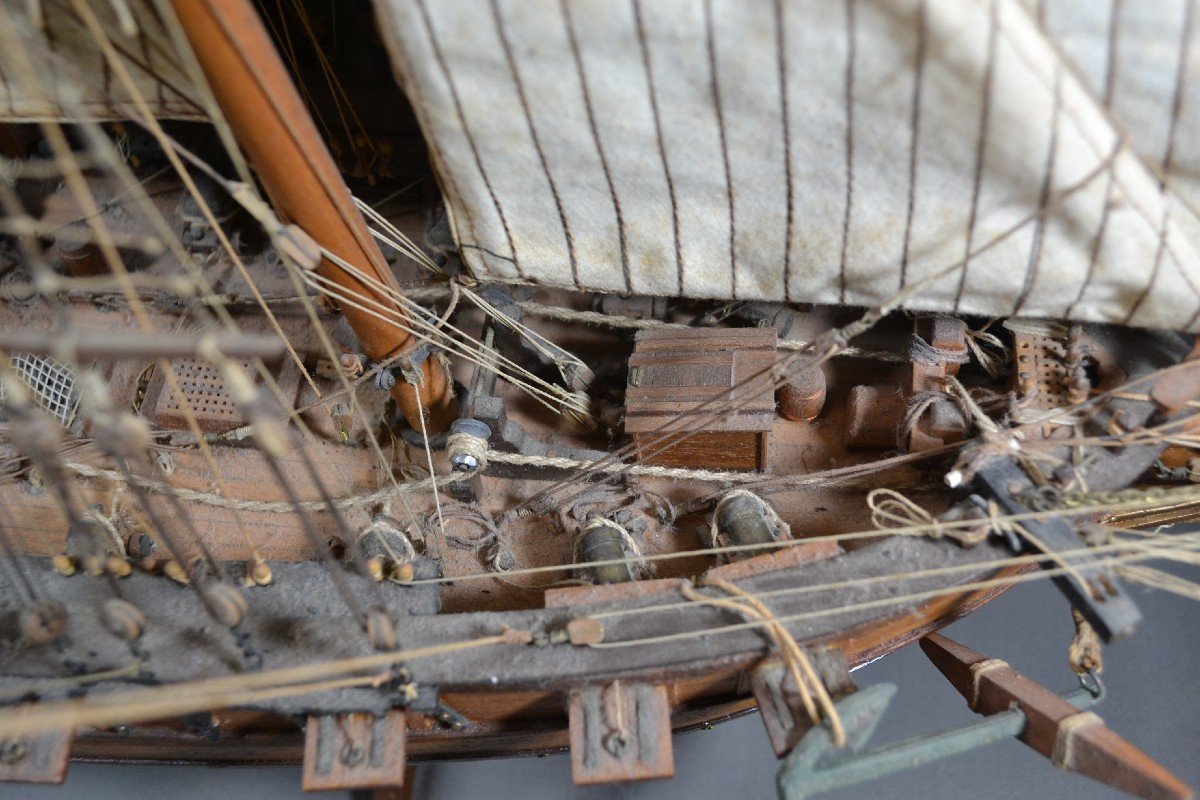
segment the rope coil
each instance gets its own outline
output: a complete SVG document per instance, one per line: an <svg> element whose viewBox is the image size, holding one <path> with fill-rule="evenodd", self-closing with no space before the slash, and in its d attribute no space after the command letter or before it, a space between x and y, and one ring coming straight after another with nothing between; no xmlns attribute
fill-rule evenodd
<svg viewBox="0 0 1200 800"><path fill-rule="evenodd" d="M372 536L376 537L382 547L393 561L400 563L414 561L417 555L413 544L403 532L395 520L385 514L378 514L372 520L358 535L357 540L361 543ZM403 558L399 557L389 543L389 539L400 544L406 554Z"/></svg>
<svg viewBox="0 0 1200 800"><path fill-rule="evenodd" d="M917 527L925 529L923 534L933 539L949 538L965 546L975 545L983 541L994 531L1002 531L1006 523L996 518L998 510L994 503L989 504L989 522L976 529L965 529L957 525L949 525L898 491L880 487L868 493L867 502L871 512L872 525L881 530L887 530Z"/></svg>
<svg viewBox="0 0 1200 800"><path fill-rule="evenodd" d="M936 405L940 403L948 403L957 407L965 420L969 420L970 412L957 396L944 391L932 390L926 390L913 393L905 400L905 412L898 426L896 439L898 448L903 453L911 452L910 447L911 438L918 425L927 413Z"/></svg>

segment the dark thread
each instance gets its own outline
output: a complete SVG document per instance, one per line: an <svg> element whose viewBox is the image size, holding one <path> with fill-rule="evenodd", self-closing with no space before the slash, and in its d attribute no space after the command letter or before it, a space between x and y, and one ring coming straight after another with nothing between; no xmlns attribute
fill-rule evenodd
<svg viewBox="0 0 1200 800"><path fill-rule="evenodd" d="M1060 64L1055 71L1051 132L1039 197L1039 213L1034 229L1026 272L1022 288L1012 312L1013 316L1019 315L1035 285L1042 257L1044 233L1047 217L1046 211L1053 182L1058 141L1063 71Z"/></svg>
<svg viewBox="0 0 1200 800"><path fill-rule="evenodd" d="M794 219L794 197L787 76L788 72L785 11L783 0L776 0L774 4L775 17L778 77L780 88L780 97L786 190L786 216L783 282L785 300L790 302L791 261Z"/></svg>
<svg viewBox="0 0 1200 800"><path fill-rule="evenodd" d="M1193 24L1193 0L1187 0L1178 51L1179 53L1174 85L1167 145L1163 158L1160 188L1165 195L1169 173L1173 164L1178 123L1181 114L1186 77L1186 70L1190 52L1190 42ZM1153 268L1148 281L1123 322L1127 325L1145 301L1158 278L1165 249L1169 215L1165 196L1162 222L1159 232L1159 241ZM1194 294L1199 294L1186 271L1171 254L1181 275L1191 288ZM1194 314L1185 327L1191 327L1198 315Z"/></svg>
<svg viewBox="0 0 1200 800"><path fill-rule="evenodd" d="M926 18L927 0L921 0L918 7L917 24L917 39L910 125L910 150L906 217L901 256L899 288L903 289L906 284L912 226L914 222L920 129L920 115L923 81L927 44Z"/></svg>
<svg viewBox="0 0 1200 800"><path fill-rule="evenodd" d="M478 170L499 218L512 254L512 261L519 278L525 279L516 251L510 227L501 205L485 169L476 143L467 123L459 95L440 46L434 33L424 0L418 0L418 8L436 60L450 91L458 120L469 147Z"/></svg>
<svg viewBox="0 0 1200 800"><path fill-rule="evenodd" d="M731 273L731 294L733 299L737 299L737 272L735 202L729 163L728 149L721 98L715 47L714 28L712 14L712 0L705 0L703 5L706 31L706 47L710 70L711 90L717 118L722 155L724 176L729 213L730 231L729 241Z"/></svg>
<svg viewBox="0 0 1200 800"><path fill-rule="evenodd" d="M521 79L499 9L497 0L490 0L489 4L498 35L500 39L507 66L512 77L526 125L557 210L565 240L573 281L578 288L583 288L579 278L577 261L575 256L573 237L556 183L551 173L535 126Z"/></svg>
<svg viewBox="0 0 1200 800"><path fill-rule="evenodd" d="M991 94L995 65L998 24L996 0L992 0L990 8L989 31L984 81L982 89L983 94L980 125L976 148L972 195L967 228L965 257L954 302L954 309L957 314L965 286L968 272L970 266L974 232L977 218L988 129L990 120Z"/></svg>
<svg viewBox="0 0 1200 800"><path fill-rule="evenodd" d="M600 140L589 89L572 17L569 9L568 0L560 0L560 7L580 85L581 92L593 141L610 194L617 224L622 270L627 291L632 291L632 279L627 250L627 245L624 222L620 203L605 153Z"/></svg>
<svg viewBox="0 0 1200 800"><path fill-rule="evenodd" d="M671 208L674 243L679 291L683 293L683 278L684 270L681 247L678 201L675 190L673 177L670 171L662 129L656 88L640 6L639 0L632 0L635 24L644 69L646 76L650 105L654 122L658 152L667 184Z"/></svg>
<svg viewBox="0 0 1200 800"><path fill-rule="evenodd" d="M1118 48L1120 32L1119 28L1123 4L1123 0L1111 0L1109 23L1107 33L1107 50L1103 104L1106 109L1111 108L1115 89L1116 77L1119 66L1119 52Z"/></svg>
<svg viewBox="0 0 1200 800"><path fill-rule="evenodd" d="M849 235L853 202L853 162L854 118L853 107L854 69L856 57L855 26L855 0L846 0L845 15L847 44L845 66L845 100L846 116L845 139L845 206L843 218L839 273L839 302L844 303L846 299L847 281L846 273Z"/></svg>

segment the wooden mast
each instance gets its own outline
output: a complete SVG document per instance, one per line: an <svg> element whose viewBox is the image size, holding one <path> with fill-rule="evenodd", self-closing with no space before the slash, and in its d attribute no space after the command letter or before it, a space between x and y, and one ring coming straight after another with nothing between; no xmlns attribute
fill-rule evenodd
<svg viewBox="0 0 1200 800"><path fill-rule="evenodd" d="M321 246L398 293L400 287L372 237L252 3L247 0L172 0L173 6L216 99L237 140L263 184L277 211L300 227ZM425 427L429 432L444 431L457 415L457 403L443 366L426 354L420 362L421 381L418 389L400 379L391 391L407 421L420 430L420 407L425 410ZM371 314L343 303L343 311L369 359L378 361L394 356L417 343L408 333ZM324 257L317 270L348 293L362 295L396 314L405 315L393 299L367 285Z"/></svg>

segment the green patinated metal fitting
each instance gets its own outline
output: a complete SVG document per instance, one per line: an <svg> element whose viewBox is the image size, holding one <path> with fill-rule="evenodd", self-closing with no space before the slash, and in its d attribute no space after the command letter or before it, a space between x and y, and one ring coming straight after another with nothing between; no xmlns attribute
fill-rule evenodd
<svg viewBox="0 0 1200 800"><path fill-rule="evenodd" d="M882 683L867 687L838 701L836 707L846 731L847 743L845 750L834 752L831 731L827 723L812 728L785 759L777 776L777 787L780 800L805 800L818 794L873 780L976 749L1002 740L1019 736L1025 729L1026 715L1016 708L985 718L978 722L941 732L921 735L860 752L872 735L896 692L895 684ZM1094 689L1087 686L1062 696L1081 711L1099 701L1104 694L1098 681Z"/></svg>

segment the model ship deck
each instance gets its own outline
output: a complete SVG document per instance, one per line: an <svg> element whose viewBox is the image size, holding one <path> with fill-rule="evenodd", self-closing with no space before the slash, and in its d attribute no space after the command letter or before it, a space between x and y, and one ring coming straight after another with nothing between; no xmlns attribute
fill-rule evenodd
<svg viewBox="0 0 1200 800"><path fill-rule="evenodd" d="M579 785L671 776L671 733L758 705L781 768L782 795L805 791L815 755L867 737L891 690L856 687L850 670L916 640L986 721L1061 765L1144 797L1186 797L1187 787L1080 708L1094 697L1057 698L1000 663L930 634L1017 584L1048 577L1060 588L1078 625L1071 666L1087 678L1105 644L1131 636L1140 619L1130 583L1189 593L1195 584L1149 563L1194 565L1197 538L1145 527L1195 516L1200 382L1190 224L1171 217L1191 187L1156 180L1143 139L1123 148L1116 127L1022 5L1002 0L990 15L933 0L882 19L874 3L847 14L846 44L873 41L878 59L860 64L849 46L844 86L799 78L795 3L753 4L743 12L705 1L670 23L644 3L607 15L564 0L551 27L495 1L477 15L461 3L394 0L351 4L337 17L303 0L264 11L243 0L129 1L98 9L81 2L47 3L42 19L0 5L0 167L0 756L0 779L61 781L69 756L220 761L303 758L306 789L396 786L407 757L533 752L568 746ZM952 104L879 102L871 70L909 47L932 98L983 96L979 137L948 136L966 116ZM742 36L775 44L768 85L757 55L726 50ZM841 124L842 157L817 158L809 145ZM900 762L926 755L901 742L862 758ZM912 129L907 159L870 131ZM955 58L956 31L994 43ZM1046 105L1050 128L1017 109Z"/></svg>

